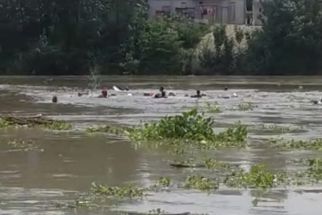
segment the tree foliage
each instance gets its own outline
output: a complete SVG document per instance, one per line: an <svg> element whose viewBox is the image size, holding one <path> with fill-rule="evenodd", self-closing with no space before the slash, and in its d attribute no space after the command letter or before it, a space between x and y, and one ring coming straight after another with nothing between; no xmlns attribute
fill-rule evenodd
<svg viewBox="0 0 322 215"><path fill-rule="evenodd" d="M214 43L204 47L200 52L200 43L206 34L210 32L210 26L198 23L186 17L180 16L171 16L148 19L148 5L146 0L22 0L0 0L0 74L24 74L47 75L88 74L91 68L96 68L102 74L116 73L121 74L258 74L262 75L289 74L320 74L322 70L322 15L319 0L277 0L265 1L263 24L262 28L253 33L243 32L240 28L235 27L235 35L228 35L224 26L212 27Z"/></svg>
<svg viewBox="0 0 322 215"><path fill-rule="evenodd" d="M322 67L322 13L318 0L273 0L266 3L264 9L264 13L266 17L263 21L263 27L262 31L256 32L249 44L248 56L247 60L250 72L260 74L316 74L321 71Z"/></svg>

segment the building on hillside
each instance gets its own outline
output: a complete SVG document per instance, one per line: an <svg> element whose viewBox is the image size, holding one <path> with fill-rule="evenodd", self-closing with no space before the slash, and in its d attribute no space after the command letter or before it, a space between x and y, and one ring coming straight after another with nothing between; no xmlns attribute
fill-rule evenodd
<svg viewBox="0 0 322 215"><path fill-rule="evenodd" d="M153 17L161 15L179 14L194 19L194 20L206 22L214 24L216 23L221 24L236 24L259 25L261 24L262 8L262 0L148 0L149 6L150 7L149 12L150 17Z"/></svg>

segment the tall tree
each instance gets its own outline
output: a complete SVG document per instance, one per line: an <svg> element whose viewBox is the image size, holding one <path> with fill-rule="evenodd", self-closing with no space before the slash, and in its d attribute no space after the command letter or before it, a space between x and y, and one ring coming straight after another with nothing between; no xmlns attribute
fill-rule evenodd
<svg viewBox="0 0 322 215"><path fill-rule="evenodd" d="M306 71L306 74L315 74L322 70L321 64L322 60L322 12L320 8L318 0L273 0L267 2L264 6L264 13L266 18L263 21L263 29L255 34L249 45L248 58L247 62L250 66L250 70L260 73L271 74L302 74Z"/></svg>

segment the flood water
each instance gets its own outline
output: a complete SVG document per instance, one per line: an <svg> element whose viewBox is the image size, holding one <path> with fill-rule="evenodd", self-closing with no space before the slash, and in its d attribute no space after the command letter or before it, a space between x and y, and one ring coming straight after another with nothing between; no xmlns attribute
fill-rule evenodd
<svg viewBox="0 0 322 215"><path fill-rule="evenodd" d="M216 160L239 164L246 168L256 163L263 163L276 170L285 170L298 167L292 162L292 159L321 157L322 153L303 151L281 152L267 146L263 141L272 138L288 138L299 139L322 138L322 105L312 105L311 100L321 99L322 95L321 77L143 77L127 77L109 76L100 78L102 86L110 88L114 85L131 88L129 92L117 92L112 90L108 93L117 95L104 99L97 98L101 91L90 91L88 95L79 97L76 93L88 91L89 82L88 77L0 77L0 114L14 114L20 116L27 116L40 114L56 119L63 119L73 124L73 130L66 132L45 131L40 129L12 129L0 130L0 214L38 214L51 215L74 214L117 214L121 212L147 213L151 210L160 208L170 214L188 212L192 214L247 215L322 215L322 186L291 187L276 189L264 194L256 206L252 202L258 196L257 191L222 188L210 194L197 191L174 188L169 192L150 193L141 200L124 202L116 205L112 205L106 210L74 209L62 206L74 201L80 193L88 191L92 182L114 185L130 183L146 186L153 184L160 176L170 177L179 183L187 176L200 170L180 170L169 167L169 162L178 159L172 155L160 150L138 149L131 143L123 139L105 135L90 135L83 131L89 126L107 124L137 125L147 121L156 120L163 116L176 114L194 107L204 107L206 103L217 102L223 113L213 114L218 130L228 127L239 121L249 126L249 147L241 150L222 150L209 152ZM167 91L175 92L176 96L165 99L155 99L143 96L143 93L155 93L160 86L164 86ZM282 133L262 130L262 126L282 126L294 128L294 132ZM7 142L15 139L30 141L29 147L25 148L14 147ZM242 102L251 102L257 107L251 111L240 111L237 106ZM198 100L184 96L194 94L197 88L208 96ZM51 104L52 95L58 96L58 104ZM222 90L228 86L228 91ZM196 156L206 156L201 153Z"/></svg>

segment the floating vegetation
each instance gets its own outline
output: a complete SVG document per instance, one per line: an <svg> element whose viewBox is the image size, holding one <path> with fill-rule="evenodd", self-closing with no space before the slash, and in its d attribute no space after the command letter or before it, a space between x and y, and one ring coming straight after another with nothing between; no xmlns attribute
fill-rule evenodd
<svg viewBox="0 0 322 215"><path fill-rule="evenodd" d="M31 117L23 117L5 116L1 116L0 119L0 128L17 127L39 127L52 130L68 130L72 128L72 125L64 121L56 120L49 119L41 116Z"/></svg>
<svg viewBox="0 0 322 215"><path fill-rule="evenodd" d="M192 215L192 214L188 212L178 213L170 213L163 210L159 208L155 209L153 209L148 211L147 213L131 212L121 212L120 215ZM197 215L196 213L195 215Z"/></svg>
<svg viewBox="0 0 322 215"><path fill-rule="evenodd" d="M86 129L86 132L91 133L106 133L113 134L119 136L123 136L127 134L127 130L130 130L127 128L120 127L105 125L107 126L95 127L91 127Z"/></svg>
<svg viewBox="0 0 322 215"><path fill-rule="evenodd" d="M39 147L36 143L35 141L31 140L26 140L14 139L7 142L7 143L10 147L15 149L19 151L30 151L41 150L41 151L44 149L39 149Z"/></svg>
<svg viewBox="0 0 322 215"><path fill-rule="evenodd" d="M169 187L171 184L171 179L168 177L162 177L157 181L156 186L159 187Z"/></svg>
<svg viewBox="0 0 322 215"><path fill-rule="evenodd" d="M219 183L211 179L201 176L189 176L186 180L184 186L185 188L190 189L197 189L202 191L206 191L215 190L219 188Z"/></svg>
<svg viewBox="0 0 322 215"><path fill-rule="evenodd" d="M228 186L235 187L253 188L257 188L266 189L274 187L281 184L281 183L286 182L287 178L286 174L282 174L280 173L276 174L269 170L268 169L265 165L255 165L253 166L252 166L249 172L245 172L245 171L241 169L237 171L235 171L225 179L224 183Z"/></svg>
<svg viewBox="0 0 322 215"><path fill-rule="evenodd" d="M254 109L256 107L253 103L249 102L243 102L238 105L238 110L243 111L250 111Z"/></svg>
<svg viewBox="0 0 322 215"><path fill-rule="evenodd" d="M182 113L181 115L165 117L158 122L146 123L143 127L134 129L129 131L129 138L137 142L146 142L157 141L160 145L164 144L169 145L180 144L184 143L185 144L192 143L201 147L211 148L224 147L244 147L247 136L247 128L239 123L223 132L216 134L213 129L214 121L212 118L205 117L203 114L199 114L197 110L195 109Z"/></svg>
<svg viewBox="0 0 322 215"><path fill-rule="evenodd" d="M256 130L263 131L270 131L274 133L283 133L300 132L304 130L304 129L299 127L283 126L282 126L275 124L263 124L259 126L256 126Z"/></svg>
<svg viewBox="0 0 322 215"><path fill-rule="evenodd" d="M237 168L237 166L234 166L228 163L221 162L213 159L206 159L204 162L205 167L209 169L222 169L231 170Z"/></svg>
<svg viewBox="0 0 322 215"><path fill-rule="evenodd" d="M322 160L320 159L310 159L309 161L308 159L309 165L309 169L308 167L307 173L308 177L313 179L317 181L321 181L322 179Z"/></svg>
<svg viewBox="0 0 322 215"><path fill-rule="evenodd" d="M278 148L288 150L288 149L305 150L317 150L322 151L322 139L308 140L290 140L278 139L276 140L272 140L270 141L273 146Z"/></svg>
<svg viewBox="0 0 322 215"><path fill-rule="evenodd" d="M160 215L165 214L167 213L159 208L158 209L154 209L149 211L148 214L149 215Z"/></svg>
<svg viewBox="0 0 322 215"><path fill-rule="evenodd" d="M209 104L211 103L206 103L206 109L208 113L220 113L222 112L218 104L219 103Z"/></svg>
<svg viewBox="0 0 322 215"><path fill-rule="evenodd" d="M121 187L117 186L112 187L104 185L99 185L95 183L92 183L91 188L92 193L93 193L96 195L98 195L110 197L122 199L129 198L131 199L136 198L142 198L146 189L140 188L130 184Z"/></svg>

